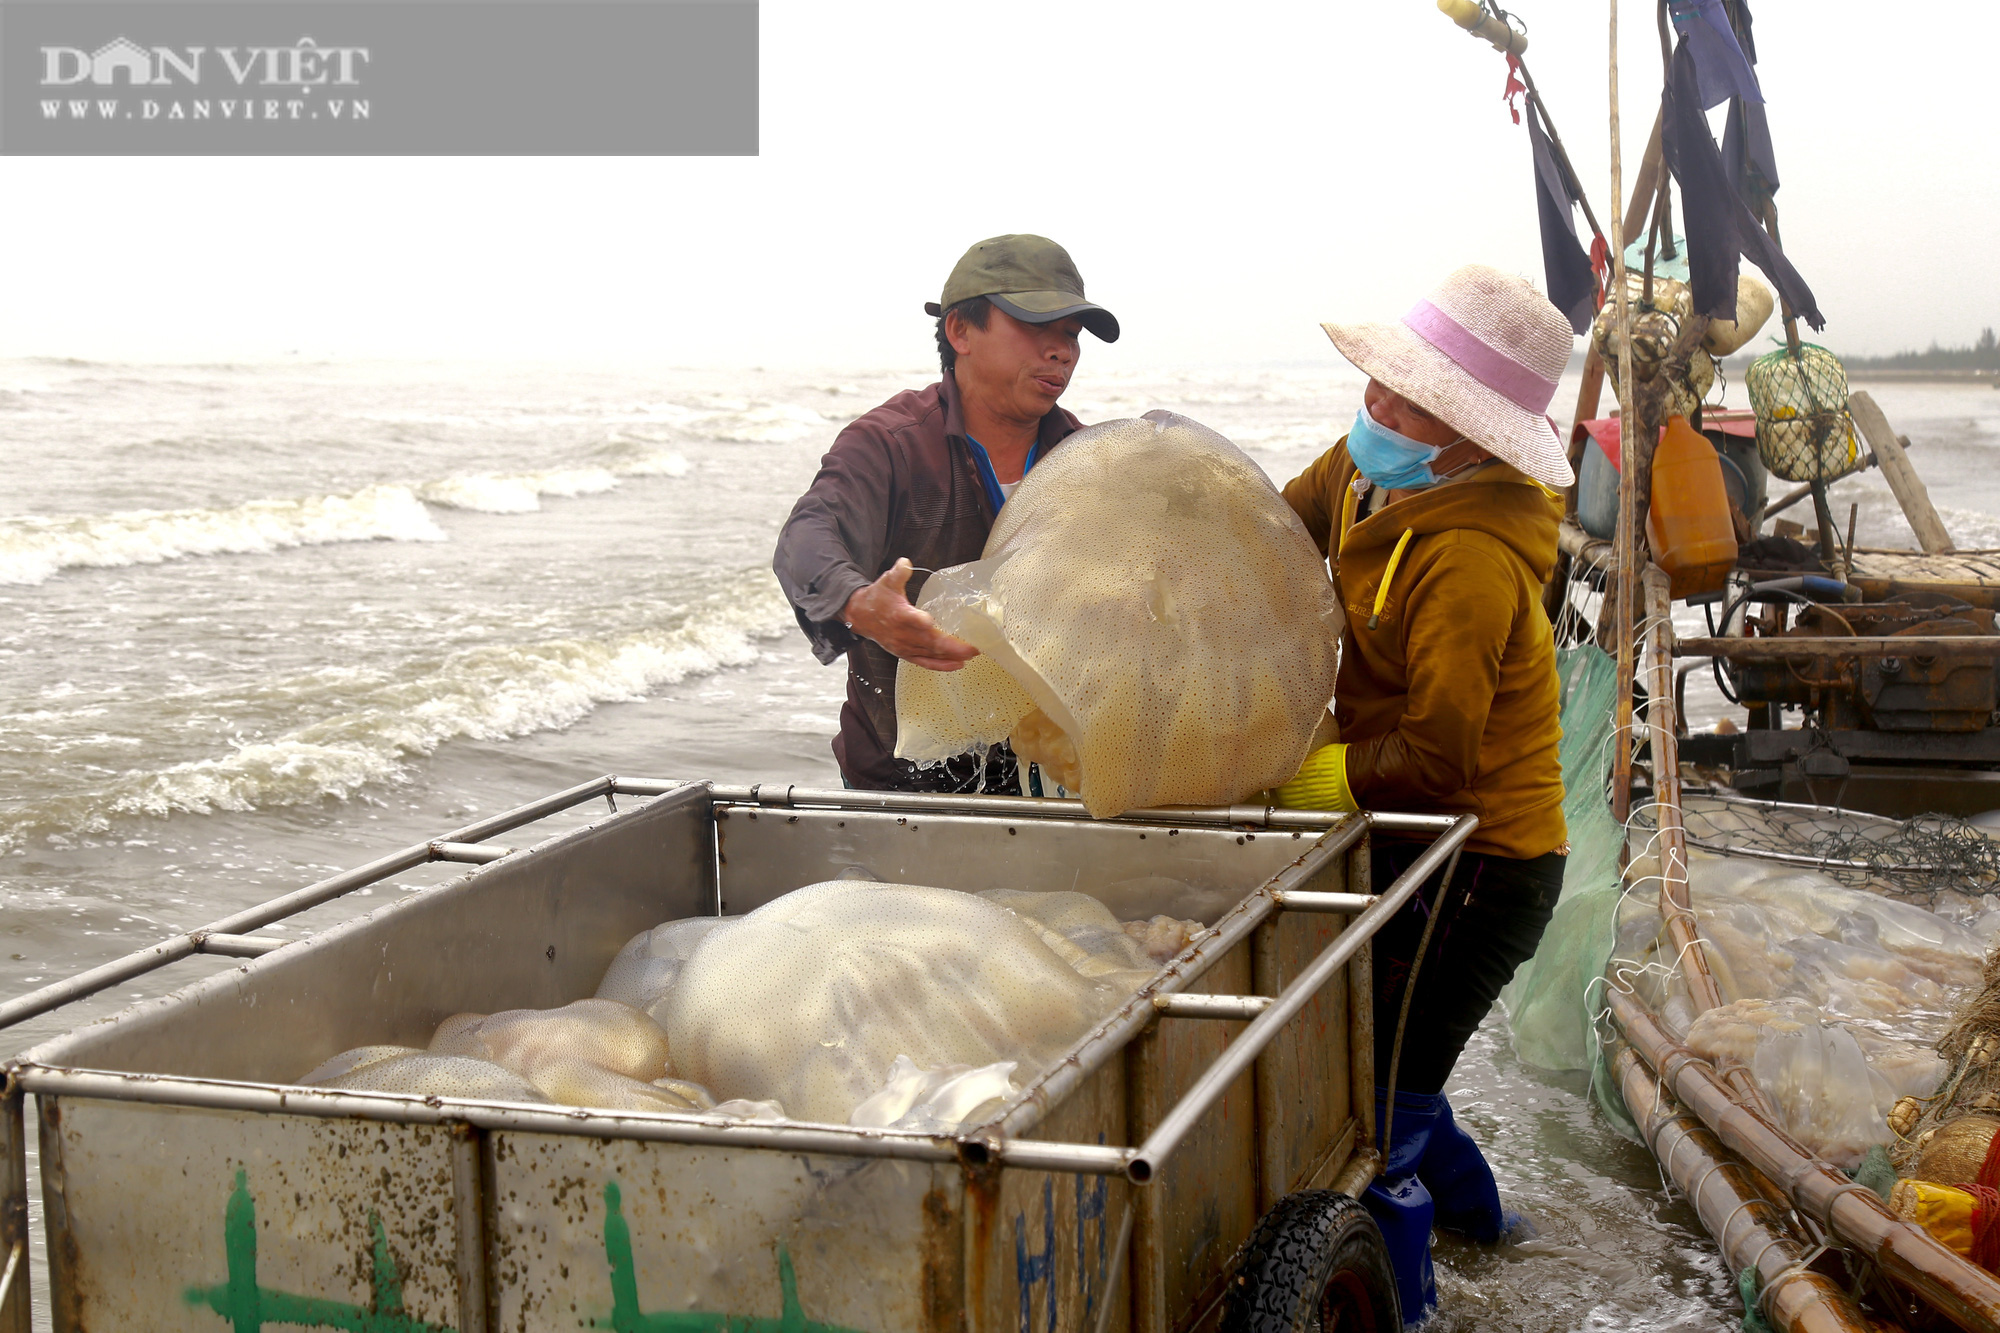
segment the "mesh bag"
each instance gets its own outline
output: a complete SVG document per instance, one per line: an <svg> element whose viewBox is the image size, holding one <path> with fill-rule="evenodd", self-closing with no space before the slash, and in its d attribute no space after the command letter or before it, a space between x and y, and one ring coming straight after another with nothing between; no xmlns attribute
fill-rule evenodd
<svg viewBox="0 0 2000 1333"><path fill-rule="evenodd" d="M1796 351L1784 347L1759 357L1747 372L1747 387L1756 418L1757 440L1761 459L1772 474L1792 482L1832 481L1859 470L1863 460L1848 407L1848 384L1844 369L1833 353L1815 344L1801 344Z"/></svg>
<svg viewBox="0 0 2000 1333"><path fill-rule="evenodd" d="M982 652L962 669L944 674L901 663L897 674L898 756L922 763L1011 739L1016 753L1043 765L1098 818L1162 804L1226 805L1294 776L1333 694L1342 615L1323 561L1300 520L1257 465L1216 432L1172 413L1154 412L1141 419L1102 423L1078 432L1034 469L1002 510L979 561L939 571L928 580L918 605Z"/></svg>

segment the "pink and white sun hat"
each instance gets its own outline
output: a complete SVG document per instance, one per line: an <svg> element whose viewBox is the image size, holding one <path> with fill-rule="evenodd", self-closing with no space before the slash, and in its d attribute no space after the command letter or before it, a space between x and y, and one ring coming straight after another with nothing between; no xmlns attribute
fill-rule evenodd
<svg viewBox="0 0 2000 1333"><path fill-rule="evenodd" d="M1457 269L1396 324L1323 324L1336 348L1361 371L1427 410L1495 456L1546 486L1562 490L1575 482L1566 451L1546 413L1574 343L1569 320L1527 282L1489 266L1474 264Z"/></svg>

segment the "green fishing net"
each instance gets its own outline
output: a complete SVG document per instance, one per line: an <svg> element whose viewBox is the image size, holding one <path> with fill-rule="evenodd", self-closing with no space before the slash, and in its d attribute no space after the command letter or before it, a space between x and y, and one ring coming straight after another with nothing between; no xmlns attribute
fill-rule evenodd
<svg viewBox="0 0 2000 1333"><path fill-rule="evenodd" d="M1560 758L1566 790L1564 810L1571 845L1561 898L1535 955L1522 965L1502 995L1516 1053L1525 1063L1553 1071L1593 1071L1593 1088L1615 1120L1624 1124L1626 1116L1601 1069L1594 1015L1605 1003L1603 976L1615 942L1617 909L1621 893L1619 855L1623 832L1609 811L1607 785L1612 753L1616 663L1600 649L1589 645L1559 651L1558 668L1562 683Z"/></svg>

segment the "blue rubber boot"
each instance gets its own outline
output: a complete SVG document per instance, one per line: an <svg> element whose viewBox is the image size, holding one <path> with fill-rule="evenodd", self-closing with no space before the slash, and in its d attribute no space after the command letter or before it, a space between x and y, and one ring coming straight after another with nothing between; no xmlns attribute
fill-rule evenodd
<svg viewBox="0 0 2000 1333"><path fill-rule="evenodd" d="M1407 1329L1416 1325L1435 1310L1438 1301L1430 1244L1434 1209L1431 1197L1419 1179L1413 1174L1394 1178L1380 1177L1368 1187L1360 1199L1376 1222L1384 1238L1396 1280L1398 1300Z"/></svg>
<svg viewBox="0 0 2000 1333"><path fill-rule="evenodd" d="M1434 1200L1436 1223L1439 1227L1461 1233L1479 1244L1494 1244L1512 1229L1517 1219L1509 1218L1503 1211L1494 1175L1475 1140L1454 1120L1449 1102L1439 1094L1426 1148L1415 1172ZM1404 1113L1399 1094L1398 1126Z"/></svg>
<svg viewBox="0 0 2000 1333"><path fill-rule="evenodd" d="M1414 1326L1436 1309L1438 1299L1429 1245L1436 1212L1432 1196L1420 1176L1420 1164L1428 1151L1441 1098L1402 1093L1397 1098L1384 1172L1364 1193L1362 1200L1383 1234L1397 1281L1399 1301L1406 1326ZM1378 1126L1386 1109L1384 1090L1377 1087Z"/></svg>

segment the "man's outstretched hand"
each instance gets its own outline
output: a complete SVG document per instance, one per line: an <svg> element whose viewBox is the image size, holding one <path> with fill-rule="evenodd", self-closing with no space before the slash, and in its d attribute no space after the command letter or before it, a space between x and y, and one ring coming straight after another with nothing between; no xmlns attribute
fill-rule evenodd
<svg viewBox="0 0 2000 1333"><path fill-rule="evenodd" d="M908 559L903 557L871 584L854 592L843 610L843 620L855 632L878 643L899 658L934 671L956 671L979 652L974 646L939 630L932 616L911 604L905 590L914 568Z"/></svg>

